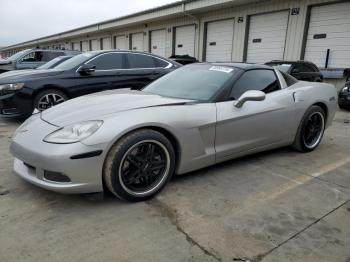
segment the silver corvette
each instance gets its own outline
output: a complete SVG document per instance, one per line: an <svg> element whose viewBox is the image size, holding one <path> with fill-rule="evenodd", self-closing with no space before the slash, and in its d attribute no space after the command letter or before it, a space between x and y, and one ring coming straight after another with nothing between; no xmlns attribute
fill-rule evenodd
<svg viewBox="0 0 350 262"><path fill-rule="evenodd" d="M337 106L337 94L334 86L322 83L301 82L290 76L268 66L243 64L203 63L183 67L155 81L141 91L107 91L74 99L32 116L20 126L14 135L10 150L14 156L14 170L17 175L38 186L51 190L64 193L86 193L101 192L106 188L120 198L131 201L140 201L152 197L162 189L174 174L182 174L241 156L288 145L302 152L313 151L320 143L325 130L332 122Z"/></svg>

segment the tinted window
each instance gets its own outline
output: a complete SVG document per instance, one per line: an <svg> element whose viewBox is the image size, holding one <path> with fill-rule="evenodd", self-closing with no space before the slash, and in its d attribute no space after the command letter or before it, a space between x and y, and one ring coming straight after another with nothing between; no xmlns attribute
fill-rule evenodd
<svg viewBox="0 0 350 262"><path fill-rule="evenodd" d="M302 63L298 63L300 64L296 64L294 68L295 69L296 69L300 72L314 72L316 71L314 67L308 64Z"/></svg>
<svg viewBox="0 0 350 262"><path fill-rule="evenodd" d="M145 55L137 54L128 54L127 56L129 64L129 68L155 68L156 66L153 57Z"/></svg>
<svg viewBox="0 0 350 262"><path fill-rule="evenodd" d="M285 80L285 81L288 87L289 86L290 86L298 82L298 80L290 75L282 71L280 71Z"/></svg>
<svg viewBox="0 0 350 262"><path fill-rule="evenodd" d="M74 58L69 59L55 67L56 69L63 70L69 70L74 68L80 65L84 62L93 57L93 53L87 52L89 53L85 53L72 57Z"/></svg>
<svg viewBox="0 0 350 262"><path fill-rule="evenodd" d="M238 80L235 84L231 92L231 96L230 97L236 100L245 92L251 90L257 90L262 91L266 93L270 93L280 89L279 83L274 72L271 70L251 70L244 73Z"/></svg>
<svg viewBox="0 0 350 262"><path fill-rule="evenodd" d="M99 56L88 63L89 64L94 65L96 66L96 70L108 70L119 69L123 69L123 55L119 53L108 53L110 54L106 54Z"/></svg>
<svg viewBox="0 0 350 262"><path fill-rule="evenodd" d="M165 61L160 59L154 58L156 65L156 67L159 67L164 68L170 65L169 64L169 63Z"/></svg>
<svg viewBox="0 0 350 262"><path fill-rule="evenodd" d="M43 51L42 53L43 57L42 56L42 61L50 61L55 58L59 56L63 56L64 54L64 52L47 52Z"/></svg>
<svg viewBox="0 0 350 262"><path fill-rule="evenodd" d="M22 62L26 63L35 62L40 62L44 60L42 60L43 58L43 52L39 51L35 51L37 52L32 52L28 54L22 58Z"/></svg>

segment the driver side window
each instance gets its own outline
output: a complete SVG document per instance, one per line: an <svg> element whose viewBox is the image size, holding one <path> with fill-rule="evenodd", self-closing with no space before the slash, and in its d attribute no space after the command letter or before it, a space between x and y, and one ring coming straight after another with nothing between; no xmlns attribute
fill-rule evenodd
<svg viewBox="0 0 350 262"><path fill-rule="evenodd" d="M32 52L28 54L21 59L21 62L26 63L37 62L41 62L43 57L43 55L41 51L35 51L37 52Z"/></svg>
<svg viewBox="0 0 350 262"><path fill-rule="evenodd" d="M236 82L233 87L231 91L230 98L236 100L245 92L251 90L255 90L262 91L267 94L275 91L280 90L279 82L273 70L269 70L261 69L257 69L255 70L250 70L245 72Z"/></svg>

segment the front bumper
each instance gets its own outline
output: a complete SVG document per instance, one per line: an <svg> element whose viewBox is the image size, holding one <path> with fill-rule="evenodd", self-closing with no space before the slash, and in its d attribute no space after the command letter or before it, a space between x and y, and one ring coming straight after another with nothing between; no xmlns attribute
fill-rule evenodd
<svg viewBox="0 0 350 262"><path fill-rule="evenodd" d="M350 92L340 92L338 98L338 102L339 106L350 106Z"/></svg>
<svg viewBox="0 0 350 262"><path fill-rule="evenodd" d="M15 92L17 93L4 94L0 94L0 116L3 117L26 117L30 116L33 110L32 103L32 101L19 92Z"/></svg>
<svg viewBox="0 0 350 262"><path fill-rule="evenodd" d="M94 193L103 191L102 174L103 162L104 158L103 154L91 158L75 159L71 159L72 156L99 150L103 150L105 145L87 146L81 143L67 144L52 144L41 141L45 136L58 128L45 122L38 118L27 127L29 131L17 134L10 146L10 152L15 156L14 167L14 173L31 183L42 188L61 193L73 194ZM45 175L48 172L53 172L61 174L69 178L69 182L59 182L48 179ZM35 132L30 131L30 127L35 127Z"/></svg>

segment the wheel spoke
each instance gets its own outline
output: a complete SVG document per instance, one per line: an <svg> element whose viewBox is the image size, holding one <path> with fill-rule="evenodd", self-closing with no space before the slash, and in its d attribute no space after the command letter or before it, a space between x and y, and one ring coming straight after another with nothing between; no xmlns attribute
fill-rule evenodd
<svg viewBox="0 0 350 262"><path fill-rule="evenodd" d="M155 148L153 144L148 144L147 149L146 156L148 160L152 160L153 158L154 152L154 148Z"/></svg>
<svg viewBox="0 0 350 262"><path fill-rule="evenodd" d="M130 164L137 168L140 168L142 166L143 162L144 161L142 161L138 158L135 156L131 154L129 155L128 155L127 159Z"/></svg>

